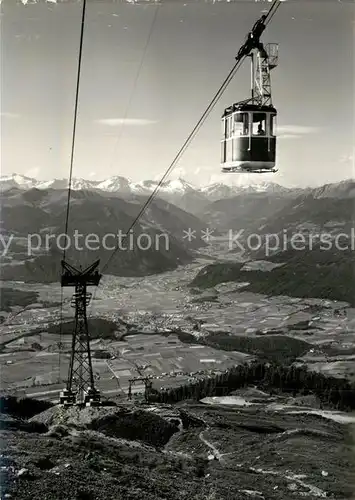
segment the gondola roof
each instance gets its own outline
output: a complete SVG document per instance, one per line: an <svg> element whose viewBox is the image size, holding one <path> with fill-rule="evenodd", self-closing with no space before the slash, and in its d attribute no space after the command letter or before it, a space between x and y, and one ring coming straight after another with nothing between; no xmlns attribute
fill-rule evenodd
<svg viewBox="0 0 355 500"><path fill-rule="evenodd" d="M237 111L244 112L254 111L257 112L271 112L277 114L277 111L275 107L270 105L265 106L259 106L259 105L242 102L237 102L239 103L235 103L224 110L222 117L228 116L232 113Z"/></svg>

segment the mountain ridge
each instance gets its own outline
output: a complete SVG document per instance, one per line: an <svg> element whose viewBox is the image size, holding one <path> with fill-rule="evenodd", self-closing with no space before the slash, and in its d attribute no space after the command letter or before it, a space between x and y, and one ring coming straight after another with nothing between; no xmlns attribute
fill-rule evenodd
<svg viewBox="0 0 355 500"><path fill-rule="evenodd" d="M234 195L244 191L263 192L268 190L278 192L287 192L293 190L275 183L266 182L242 185L231 185L228 183L216 182L204 186L198 187L187 181L181 178L168 180L162 183L159 188L159 193L181 194L196 192L209 198L214 197L220 193ZM106 191L112 193L116 192L134 194L151 194L161 182L149 179L138 182L133 182L122 176L113 176L101 181L82 179L84 178L72 178L71 190L93 190ZM15 188L23 190L35 189L67 189L69 183L68 179L54 179L44 181L14 173L15 174L0 176L0 189L4 191Z"/></svg>
<svg viewBox="0 0 355 500"><path fill-rule="evenodd" d="M264 193L268 192L276 194L307 193L312 193L314 197L355 197L355 179L351 178L336 182L314 187L287 187L274 182L254 182L243 184L232 184L228 176L225 182L214 182L198 187L180 177L176 179L171 179L164 182L148 179L137 182L134 182L123 176L115 175L102 180L92 180L81 178L72 178L71 191L88 190L101 191L114 194L149 195L159 186L159 194L181 195L195 193L211 201L225 198L229 198L242 193ZM20 174L0 175L0 191L6 191L14 188L22 190L39 189L67 189L69 182L67 178L44 180L40 180Z"/></svg>

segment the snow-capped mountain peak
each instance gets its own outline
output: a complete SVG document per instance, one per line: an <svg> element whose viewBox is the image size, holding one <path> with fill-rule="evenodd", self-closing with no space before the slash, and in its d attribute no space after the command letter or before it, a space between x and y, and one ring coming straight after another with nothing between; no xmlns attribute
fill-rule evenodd
<svg viewBox="0 0 355 500"><path fill-rule="evenodd" d="M37 181L37 185L33 187L35 187L38 189L67 189L69 184L69 180L64 178L61 179L55 179L47 181ZM88 181L84 179L77 178L73 178L71 184L71 190L84 190L93 189L96 183L97 182Z"/></svg>
<svg viewBox="0 0 355 500"><path fill-rule="evenodd" d="M14 187L25 189L30 189L36 186L38 182L36 179L32 178L19 174L14 173L10 175L4 176L0 176L0 185L1 189L10 189Z"/></svg>
<svg viewBox="0 0 355 500"><path fill-rule="evenodd" d="M198 189L191 184L184 180L180 178L179 179L169 180L162 183L159 187L159 193L181 194L182 195L188 192L198 191ZM137 194L140 194L152 192L156 189L159 184L159 181L153 180L146 180L141 182L135 183L130 183L131 191Z"/></svg>
<svg viewBox="0 0 355 500"><path fill-rule="evenodd" d="M113 176L103 181L99 182L96 183L96 189L99 189L104 191L113 192L120 191L124 190L125 191L130 191L130 185L129 181L125 178L121 176Z"/></svg>
<svg viewBox="0 0 355 500"><path fill-rule="evenodd" d="M164 183L161 187L161 189L167 192L182 193L184 193L190 191L196 191L197 189L196 187L184 180L180 178L172 180L170 180Z"/></svg>

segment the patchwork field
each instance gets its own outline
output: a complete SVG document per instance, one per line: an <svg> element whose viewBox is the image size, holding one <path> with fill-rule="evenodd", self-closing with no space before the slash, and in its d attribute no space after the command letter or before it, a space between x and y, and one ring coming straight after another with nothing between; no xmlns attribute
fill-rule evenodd
<svg viewBox="0 0 355 500"><path fill-rule="evenodd" d="M355 339L355 310L344 303L319 299L302 299L278 296L270 297L245 291L240 283L225 283L202 292L188 286L193 278L207 262L203 258L193 264L168 273L142 278L120 278L109 276L104 277L89 306L89 321L99 318L106 323L96 328L96 335L106 337L92 340L93 363L97 385L103 393L109 395L127 392L128 380L139 376L137 365L143 375L155 377L154 385L158 387L174 386L192 377L227 368L248 358L240 347L240 337L260 339L278 335L284 339L293 338L310 345L299 361L319 370L336 375L352 377ZM22 291L38 293L37 303L21 307L11 307L12 311L1 312L5 319L2 325L2 350L0 358L3 387L21 394L36 394L40 397L56 399L66 380L71 340L69 330L62 336L52 327L60 321L60 308L56 304L60 299L60 286L7 282L5 286ZM73 310L70 306L71 294L65 289L63 315L65 322L73 318ZM234 350L223 350L217 341L220 335L236 339ZM213 346L201 345L204 339L212 338L216 341ZM95 352L108 352L108 359L97 359ZM144 386L138 382L131 390L142 391ZM55 305L46 303L49 296Z"/></svg>

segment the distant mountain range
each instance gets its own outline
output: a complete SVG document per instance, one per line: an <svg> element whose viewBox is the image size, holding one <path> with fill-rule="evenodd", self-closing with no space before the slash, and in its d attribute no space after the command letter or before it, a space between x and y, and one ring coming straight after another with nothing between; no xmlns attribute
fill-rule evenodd
<svg viewBox="0 0 355 500"><path fill-rule="evenodd" d="M265 191L269 190L276 191L288 191L289 189L274 183L261 183L243 186L231 186L227 183L215 183L199 188L180 178L164 182L159 189L160 192L176 193L183 194L190 191L196 191L207 196L214 195L230 196L241 191ZM149 180L144 180L140 182L133 182L126 178L121 176L114 176L101 181L88 180L79 178L73 178L71 188L74 190L100 190L112 193L118 193L150 194L157 186L159 181ZM25 190L34 188L41 189L66 189L68 186L68 179L54 179L46 181L41 180L14 173L15 174L4 176L0 176L0 187L2 191L13 188L23 189Z"/></svg>
<svg viewBox="0 0 355 500"><path fill-rule="evenodd" d="M293 191L274 183L265 182L246 185L233 186L230 182L232 177L227 176L225 183L214 183L201 187L196 187L182 178L164 181L156 193L156 196L169 202L188 212L195 214L201 212L213 201L230 198L243 193L278 193L284 195ZM133 182L123 176L114 176L101 181L88 180L79 178L72 179L71 187L72 191L93 191L105 196L117 196L131 201L138 196L149 196L158 186L159 182L154 180L144 180L140 182ZM23 190L37 189L42 190L64 190L68 188L68 179L56 179L43 181L17 174L0 177L0 191L5 192L12 189Z"/></svg>
<svg viewBox="0 0 355 500"><path fill-rule="evenodd" d="M259 183L232 185L236 178L226 175L225 182L214 183L201 187L197 187L181 178L163 182L156 193L157 197L169 202L186 211L199 216L206 214L210 209L219 211L220 206L210 207L211 202L219 202L219 200L230 200L233 206L233 198L253 195L261 199L266 195L270 195L282 198L293 198L310 194L315 198L346 198L353 198L355 193L355 180L347 180L334 184L329 184L316 188L288 188L272 182L257 182ZM71 191L92 191L108 197L117 196L128 200L132 200L140 196L149 196L158 186L158 181L152 180L144 180L140 182L133 182L123 176L114 176L101 181L97 181L78 178L72 179ZM0 191L4 193L13 189L23 191L32 189L43 190L66 190L68 186L68 179L54 179L45 181L17 174L5 176L0 176Z"/></svg>
<svg viewBox="0 0 355 500"><path fill-rule="evenodd" d="M190 193L197 193L209 200L218 199L233 196L241 192L263 192L267 191L276 192L287 192L291 190L277 184L264 182L240 186L233 186L228 183L229 178L225 183L213 183L203 187L197 187L181 178L167 181L162 184L159 189L159 194L179 195L180 196ZM158 185L158 181L152 180L144 180L140 182L133 182L126 178L121 176L114 176L101 181L88 180L79 178L73 178L71 186L72 190L92 190L118 194L126 194L149 195ZM39 189L64 189L68 188L68 179L55 179L44 181L18 174L14 174L6 176L0 176L0 190L3 191L14 188L25 190L34 188Z"/></svg>
<svg viewBox="0 0 355 500"><path fill-rule="evenodd" d="M237 239L238 243L232 243L231 254L236 254L236 262L221 262L207 266L193 280L192 285L206 288L230 281L249 283L247 290L268 295L285 295L299 297L311 297L340 300L355 305L354 264L355 234L355 181L349 180L334 184L330 184L314 189L294 190L284 195L280 193L272 194L267 192L243 194L211 203L200 216L211 226L217 227L222 233L232 232L233 237L243 231L242 236ZM252 266L260 263L254 262L249 268L237 262L239 257L253 261L268 261L276 266L267 272L263 269Z"/></svg>
<svg viewBox="0 0 355 500"><path fill-rule="evenodd" d="M288 188L272 182L263 182L235 185L230 182L231 176L226 176L226 183L214 183L201 187L197 187L181 178L163 182L159 189L159 194L176 194L183 195L187 193L194 192L206 197L211 201L224 198L228 198L243 193L259 193L271 192L277 194L288 193L312 192L319 197L335 197L345 195L349 197L355 197L355 180L349 179L336 183L326 184L317 188ZM140 182L133 182L122 176L114 176L101 181L90 180L73 177L71 187L73 191L86 190L96 190L110 193L148 195L158 186L158 181L152 180L144 180ZM10 175L0 176L0 190L4 191L15 188L23 190L35 189L51 189L60 190L68 188L68 179L54 179L45 181L15 173Z"/></svg>
<svg viewBox="0 0 355 500"><path fill-rule="evenodd" d="M267 190L257 192L243 191L233 196L219 199L208 204L195 212L196 215L204 220L210 225L224 232L230 229L236 230L241 229L261 233L277 233L292 226L295 230L299 226L305 225L329 227L336 220L339 227L343 225L347 226L353 223L355 216L355 180L347 180L339 183L329 184L317 188L297 189L290 189L286 191Z"/></svg>
<svg viewBox="0 0 355 500"><path fill-rule="evenodd" d="M230 186L220 183L198 188L181 179L166 182L140 219L135 230L135 239L143 233L149 234L153 241L161 234L168 234L170 242L169 251L164 248L146 250L119 251L119 255L110 264L107 273L122 276L141 276L170 270L192 261L196 250L206 245L201 236L206 229L212 229L215 236L225 234L227 230L237 231L243 228L245 237L251 234L259 234L263 243L256 251L246 252L245 258L265 259L265 238L269 234L282 236L286 229L288 239L295 233L311 234L328 233L333 238L342 233L348 234L355 225L355 180L349 180L316 188L290 189L271 183L247 186ZM26 254L26 239L28 234L53 235L63 234L67 199L67 180L40 181L15 174L0 178L0 186L2 190L1 213L1 231L4 237L14 236L11 246L11 251L2 257L1 279L43 282L57 281L60 274L59 264L62 255L54 243L45 249L41 248L30 256ZM101 239L106 234L121 230L125 232L157 185L156 180L133 183L122 177L113 177L102 182L74 179L71 202L70 221L68 234L73 235L76 228L83 235L97 234ZM70 251L69 259L73 264L79 260L83 265L100 257L104 263L112 251L99 248L94 251ZM326 252L326 259L340 258L343 268L342 276L350 276L353 251L345 252ZM308 261L313 274L314 259L322 259L325 252L317 248L316 242L312 263L303 251L295 253L298 264L291 268L307 273L303 266L303 255ZM276 252L281 262L294 261L294 256L277 248ZM189 227L199 235L188 242L184 232ZM274 275L281 279L281 271L275 271ZM239 251L238 247L230 250L232 254Z"/></svg>

